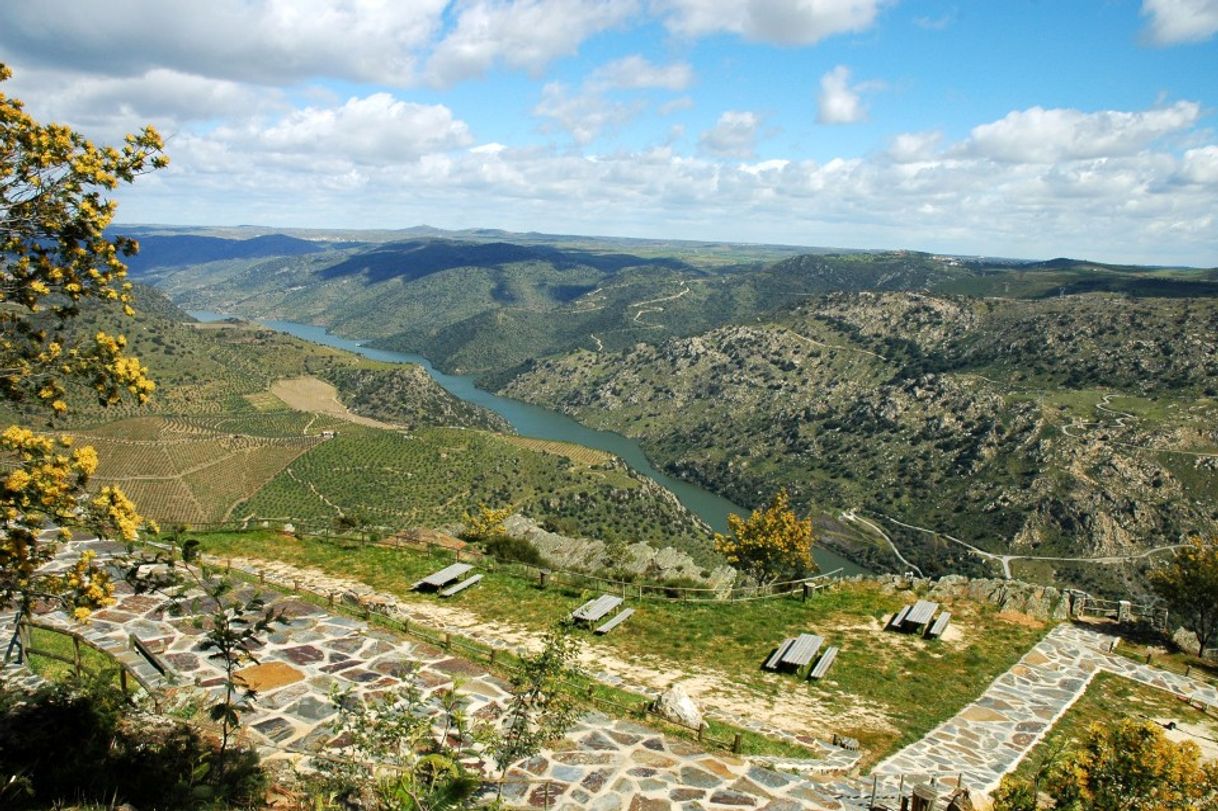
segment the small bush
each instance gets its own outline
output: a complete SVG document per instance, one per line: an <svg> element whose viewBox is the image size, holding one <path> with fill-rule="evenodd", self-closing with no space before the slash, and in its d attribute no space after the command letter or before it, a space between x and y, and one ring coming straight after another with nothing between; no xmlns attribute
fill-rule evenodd
<svg viewBox="0 0 1218 811"><path fill-rule="evenodd" d="M0 807L14 811L87 803L110 805L128 803L140 809L204 809L220 804L242 807L257 804L266 785L256 753L248 750L230 751L223 774L218 780L212 768L217 752L216 743L201 736L198 730L182 721L150 717L130 711L119 694L100 678L84 684L49 686L33 693L0 689Z"/></svg>
<svg viewBox="0 0 1218 811"><path fill-rule="evenodd" d="M515 561L538 566L544 566L545 562L537 548L529 541L523 538L516 538L500 534L492 537L482 542L482 547L487 554L501 561Z"/></svg>

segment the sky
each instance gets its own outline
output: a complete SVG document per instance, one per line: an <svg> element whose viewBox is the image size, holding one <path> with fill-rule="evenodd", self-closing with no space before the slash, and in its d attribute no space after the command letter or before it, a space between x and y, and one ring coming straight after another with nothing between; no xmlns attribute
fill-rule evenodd
<svg viewBox="0 0 1218 811"><path fill-rule="evenodd" d="M337 228L501 228L514 231L894 249L1031 258L1071 257L1144 264L1218 266L1218 0L340 0L106 0L30 0L0 4L0 58L15 74L0 91L23 100L34 117L71 124L104 144L151 123L165 136L172 165L117 193L120 223Z"/></svg>

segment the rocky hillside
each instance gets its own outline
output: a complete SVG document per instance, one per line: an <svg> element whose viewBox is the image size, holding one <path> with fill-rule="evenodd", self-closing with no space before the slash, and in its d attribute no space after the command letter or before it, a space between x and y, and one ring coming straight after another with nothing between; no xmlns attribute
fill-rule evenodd
<svg viewBox="0 0 1218 811"><path fill-rule="evenodd" d="M1202 454L1218 452L1217 407L1202 393L1216 381L1205 365L1212 350L1187 323L1176 326L1177 343L1166 341L1166 326L1185 314L1191 323L1206 324L1214 311L1207 301L1114 301L1108 295L1009 303L908 293L831 295L809 301L767 323L725 327L697 336L610 353L580 352L539 363L503 389L511 396L560 407L582 420L640 438L649 452L669 470L717 489L743 505L756 505L778 486L787 485L804 505L830 515L852 507L944 533L991 552L1089 557L1127 554L1175 540L1184 533L1214 530L1218 498L1214 460ZM928 573L951 571L994 572L994 564L941 537L885 524L905 555ZM1113 333L1103 346L1075 341L1077 361L1093 383L1049 386L1050 366L1067 357L1070 333L1085 325ZM1098 384L1106 374L1118 382L1147 369L1141 389ZM1154 337L1136 338L1131 322L1162 326ZM1187 370L1190 386L1176 389L1176 370ZM1152 399L1136 395L1146 392L1175 392ZM882 555L856 548L854 555Z"/></svg>

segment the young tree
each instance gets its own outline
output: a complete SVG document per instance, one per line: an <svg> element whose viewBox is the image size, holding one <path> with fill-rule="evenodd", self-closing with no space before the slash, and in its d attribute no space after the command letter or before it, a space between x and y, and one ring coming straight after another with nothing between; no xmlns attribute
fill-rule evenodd
<svg viewBox="0 0 1218 811"><path fill-rule="evenodd" d="M480 504L476 513L466 513L464 517L465 529L461 536L467 540L477 542L485 542L503 535L505 531L504 522L512 513L514 508L510 505L499 508L493 508Z"/></svg>
<svg viewBox="0 0 1218 811"><path fill-rule="evenodd" d="M1182 548L1178 550L1172 560L1153 569L1150 574L1150 585L1167 604L1169 614L1197 636L1202 656L1218 630L1218 539L1194 537Z"/></svg>
<svg viewBox="0 0 1218 811"><path fill-rule="evenodd" d="M751 575L763 583L771 583L784 578L794 579L815 573L818 567L812 557L814 534L811 518L799 519L790 506L789 496L785 488L776 493L768 506L754 511L747 520L733 514L727 518L732 535L715 534L715 548L733 565Z"/></svg>
<svg viewBox="0 0 1218 811"><path fill-rule="evenodd" d="M22 102L0 93L0 400L24 407L45 408L52 416L66 412L68 385L74 383L88 387L103 404L115 403L126 393L143 402L154 388L145 368L125 351L125 337L101 332L82 338L70 329L81 303L90 300L132 316L131 288L120 255L132 255L138 246L128 238L109 239L104 233L114 214L115 202L103 199L103 192L167 164L160 137L151 127L127 138L122 148L98 147L73 130L60 124L41 124L25 113ZM141 521L132 503L116 488L105 487L91 498L82 497L98 462L92 447L72 448L70 438L45 436L14 425L0 434L0 449L12 466L0 484L0 602L14 603L22 615L36 598L61 598L78 617L109 600L110 584L105 575L84 558L70 573L53 576L39 574L70 526L85 526L111 537L132 540ZM48 522L65 529L57 539L42 532ZM0 63L0 83L11 76L11 71Z"/></svg>
<svg viewBox="0 0 1218 811"><path fill-rule="evenodd" d="M547 632L543 639L543 649L536 654L522 659L519 668L511 675L511 696L498 732L491 735L488 750L500 770L500 794L503 786L502 777L512 764L537 754L545 744L563 735L583 712L571 692L562 689L562 684L571 676L579 649L579 641L568 624L561 623Z"/></svg>

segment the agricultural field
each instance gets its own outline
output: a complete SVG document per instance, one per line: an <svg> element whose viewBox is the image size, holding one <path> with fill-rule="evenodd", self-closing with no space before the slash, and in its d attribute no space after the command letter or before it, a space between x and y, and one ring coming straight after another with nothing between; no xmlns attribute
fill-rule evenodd
<svg viewBox="0 0 1218 811"><path fill-rule="evenodd" d="M99 453L100 465L92 483L95 487L117 485L135 500L142 514L160 523L198 523L224 521L232 517L233 508L263 486L295 458L322 440L302 431L310 415L293 413L282 415L285 429L290 425L297 430L274 436L241 432L241 420L234 418L228 430L198 422L151 417L128 419L72 434L80 444L91 444ZM261 414L248 421L256 428L266 428Z"/></svg>
<svg viewBox="0 0 1218 811"><path fill-rule="evenodd" d="M645 483L606 455L562 443L541 443L474 430L435 427L421 428L408 434L346 423L337 437L316 446L288 465L238 511L244 517L285 518L299 522L331 522L343 516L368 525L388 527L439 526L454 524L480 505L497 506L509 505L540 522L561 520L564 530L608 541L645 542L682 549L701 561L710 562L709 535L681 510L654 493Z"/></svg>

